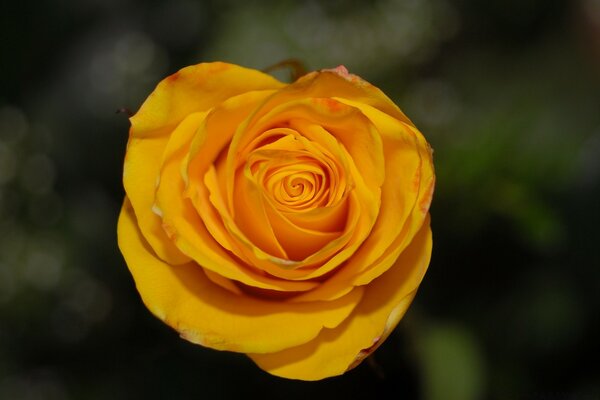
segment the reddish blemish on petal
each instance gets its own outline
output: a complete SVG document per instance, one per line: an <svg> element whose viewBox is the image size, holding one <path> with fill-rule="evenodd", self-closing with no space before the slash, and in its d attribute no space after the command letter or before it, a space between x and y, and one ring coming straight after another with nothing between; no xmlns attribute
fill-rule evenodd
<svg viewBox="0 0 600 400"><path fill-rule="evenodd" d="M355 359L350 365L347 370L350 370L354 368L359 365L362 361L372 353L375 351L378 346L381 339L381 337L377 337L373 339L372 345L364 349L360 350Z"/></svg>
<svg viewBox="0 0 600 400"><path fill-rule="evenodd" d="M348 81L356 85L361 86L371 86L370 84L358 76L354 74L349 73L348 69L345 66L341 65L337 67L330 69L324 69L320 72L330 72L334 73Z"/></svg>
<svg viewBox="0 0 600 400"><path fill-rule="evenodd" d="M421 181L421 170L419 167L415 173L415 174L413 177L411 184L411 188L412 192L418 192L420 187Z"/></svg>
<svg viewBox="0 0 600 400"><path fill-rule="evenodd" d="M331 69L325 69L322 71L327 71L336 73L341 76L348 78L350 76L349 72L345 66L344 65L340 65L336 67Z"/></svg>
<svg viewBox="0 0 600 400"><path fill-rule="evenodd" d="M180 72L179 71L169 76L165 79L168 82L172 82L176 81L179 77L180 76Z"/></svg>
<svg viewBox="0 0 600 400"><path fill-rule="evenodd" d="M221 337L219 335L206 333L201 334L191 329L183 328L178 324L175 328L179 333L181 338L195 344L198 344L202 346L215 348L220 349L231 349L231 351L238 351L236 346L226 341Z"/></svg>
<svg viewBox="0 0 600 400"><path fill-rule="evenodd" d="M432 199L435 185L434 184L435 180L433 176L429 180L428 185L423 197L419 203L419 207L420 209L424 214L427 213L431 204Z"/></svg>
<svg viewBox="0 0 600 400"><path fill-rule="evenodd" d="M330 98L315 98L314 97L313 102L318 105L323 106L332 112L338 112L347 109L347 106L342 103Z"/></svg>
<svg viewBox="0 0 600 400"><path fill-rule="evenodd" d="M210 71L213 72L219 72L231 69L231 64L226 63L222 62L215 62L210 65Z"/></svg>

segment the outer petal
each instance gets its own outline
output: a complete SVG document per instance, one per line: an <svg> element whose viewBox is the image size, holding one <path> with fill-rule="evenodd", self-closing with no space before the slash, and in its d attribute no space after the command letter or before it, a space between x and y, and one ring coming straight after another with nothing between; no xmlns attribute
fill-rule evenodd
<svg viewBox="0 0 600 400"><path fill-rule="evenodd" d="M277 89L286 86L271 76L252 69L244 68L236 65L219 62L204 63L184 68L160 82L156 88L145 101L138 112L131 119L131 135L135 137L146 137L166 135L185 117L194 112L205 111L233 96L254 90Z"/></svg>
<svg viewBox="0 0 600 400"><path fill-rule="evenodd" d="M154 201L154 193L160 160L171 133L187 116L195 112L206 110L233 96L253 90L276 89L286 86L272 77L255 70L245 68L234 65L217 62L201 64L184 68L160 82L135 115L130 118L131 124L130 134L124 166L123 180L125 189L136 212L140 226L144 235L161 258L173 264L180 264L189 261L189 257L181 254L169 240L163 231L160 217L150 212Z"/></svg>
<svg viewBox="0 0 600 400"><path fill-rule="evenodd" d="M381 134L385 149L386 179L382 188L382 199L379 217L368 238L348 262L340 270L321 286L295 298L295 301L307 301L333 299L347 292L348 287L367 284L386 271L422 227L427 215L433 192L435 178L431 156L431 151L426 141L417 129L394 118L373 107L344 99L337 99L360 109L373 123Z"/></svg>
<svg viewBox="0 0 600 400"><path fill-rule="evenodd" d="M217 349L249 353L276 352L305 343L315 338L322 329L336 327L351 313L362 297L363 289L357 288L347 295L333 302L322 302L291 304L279 301L266 301L243 295L236 295L209 280L197 264L191 263L175 266L168 265L154 255L139 231L133 210L126 199L121 212L118 227L119 245L145 304L152 313L179 332L182 337L195 343Z"/></svg>
<svg viewBox="0 0 600 400"><path fill-rule="evenodd" d="M333 75L346 81L349 85L334 94L330 92L328 96L339 96L347 99L356 101L362 104L369 105L378 109L395 118L412 126L414 126L410 120L400 109L397 105L378 88L354 74L350 74L344 66L339 66L336 68L312 73L319 74L317 79L326 79ZM305 79L311 79L308 73L306 76L298 80L299 82Z"/></svg>
<svg viewBox="0 0 600 400"><path fill-rule="evenodd" d="M275 106L294 99L307 98L341 98L372 106L393 117L412 126L412 122L405 115L381 90L355 75L349 74L341 69L312 72L302 77L282 90L266 102L263 107L264 112L257 113L255 117L259 118Z"/></svg>
<svg viewBox="0 0 600 400"><path fill-rule="evenodd" d="M248 354L262 369L274 375L293 379L316 380L341 374L355 366L378 346L388 336L407 310L426 271L430 260L432 241L428 220L411 244L400 257L393 267L365 288L365 293L361 301L352 314L340 325L333 329L323 329L316 339L306 344L270 354Z"/></svg>
<svg viewBox="0 0 600 400"><path fill-rule="evenodd" d="M154 250L160 258L173 264L181 264L187 262L191 259L181 253L169 239L163 229L161 218L152 211L154 203L154 196L161 158L168 141L168 136L149 139L130 138L127 149L123 173L123 182L125 190L136 212L139 227Z"/></svg>

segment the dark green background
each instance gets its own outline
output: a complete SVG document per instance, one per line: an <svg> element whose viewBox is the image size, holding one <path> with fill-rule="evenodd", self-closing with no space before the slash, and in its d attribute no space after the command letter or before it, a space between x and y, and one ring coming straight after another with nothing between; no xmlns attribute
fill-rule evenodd
<svg viewBox="0 0 600 400"><path fill-rule="evenodd" d="M45 0L2 2L0 16L0 399L89 399L220 398L384 398L456 399L600 399L600 331L600 0L559 1L525 0L404 0L303 2L297 1L223 1ZM114 111L124 106L135 111L160 79L184 66L204 61L223 60L261 69L291 56L304 60L310 70L343 65L383 89L412 118L434 147L438 182L431 212L435 246L430 269L408 314L374 358L344 376L314 383L287 381L264 374L242 355L212 351L188 343L153 317L141 303L116 244L115 225L122 197L121 170L128 129L127 117Z"/></svg>

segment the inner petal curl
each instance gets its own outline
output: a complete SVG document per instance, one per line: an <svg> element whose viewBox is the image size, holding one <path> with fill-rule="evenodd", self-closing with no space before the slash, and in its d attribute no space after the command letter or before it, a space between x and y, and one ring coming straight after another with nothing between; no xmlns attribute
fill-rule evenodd
<svg viewBox="0 0 600 400"><path fill-rule="evenodd" d="M346 220L345 212L333 213L327 209L336 209L345 210L346 195L338 195L351 190L346 184L346 172L340 161L334 159L297 131L285 128L268 129L253 140L257 147L249 150L245 159L238 168L235 201L239 212L234 212L241 224L256 234L251 235L257 238L263 236L265 232L273 231L272 239L263 238L260 242L278 243L286 254L288 259L300 261L318 251L340 235L344 229ZM247 223L243 210L238 209L246 204L265 209L253 211L267 214L264 228L258 228ZM313 211L323 210L320 222ZM262 201L256 199L258 193ZM255 233L260 229L260 235Z"/></svg>
<svg viewBox="0 0 600 400"><path fill-rule="evenodd" d="M312 158L304 152L270 150L253 153L246 167L249 171L248 177L253 180L263 190L265 195L276 208L283 212L302 212L325 206L329 201L329 186L331 181L337 181L330 176L336 173L316 159Z"/></svg>

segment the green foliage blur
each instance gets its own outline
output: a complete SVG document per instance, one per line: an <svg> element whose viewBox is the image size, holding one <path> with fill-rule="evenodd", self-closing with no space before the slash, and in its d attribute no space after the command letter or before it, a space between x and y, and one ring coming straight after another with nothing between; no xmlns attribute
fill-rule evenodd
<svg viewBox="0 0 600 400"><path fill-rule="evenodd" d="M41 0L3 2L0 12L0 399L203 399L257 396L267 399L397 398L435 400L518 399L600 399L600 233L600 0L502 0L240 1ZM185 66L204 61L222 60L261 69L288 58L302 59L310 70L342 65L376 85L396 101L428 138L435 151L437 186L431 211L435 248L430 269L407 316L371 360L343 376L312 383L288 381L266 375L242 355L212 351L185 342L144 308L116 244L116 222L122 198L121 167L128 134L128 117L114 112L122 107L135 111L161 78Z"/></svg>

